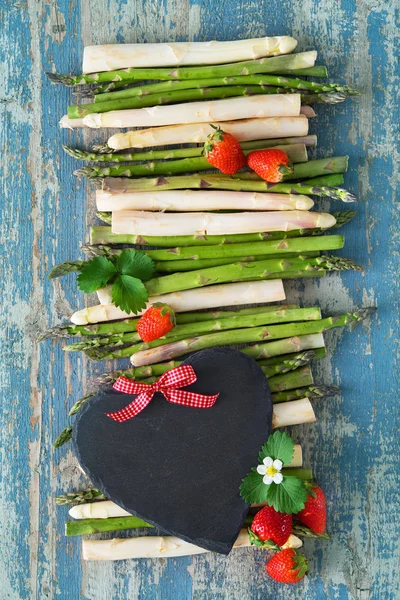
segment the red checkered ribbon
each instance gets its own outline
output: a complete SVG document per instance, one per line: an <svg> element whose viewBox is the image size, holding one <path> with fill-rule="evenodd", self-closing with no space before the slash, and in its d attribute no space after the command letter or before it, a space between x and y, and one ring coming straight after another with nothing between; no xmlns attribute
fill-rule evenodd
<svg viewBox="0 0 400 600"><path fill-rule="evenodd" d="M141 383L125 377L119 377L115 383L112 389L128 394L138 394L136 398L124 408L118 411L111 413L106 413L109 417L118 422L123 422L132 418L142 411L150 402L156 392L161 392L169 402L195 408L211 408L215 403L219 395L204 395L179 389L194 383L197 379L196 373L191 365L182 365L164 373L154 384L149 384Z"/></svg>

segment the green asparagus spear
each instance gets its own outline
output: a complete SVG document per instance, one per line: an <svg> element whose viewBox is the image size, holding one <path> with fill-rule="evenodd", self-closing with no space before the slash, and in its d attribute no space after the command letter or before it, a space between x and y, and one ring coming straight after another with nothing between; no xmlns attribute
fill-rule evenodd
<svg viewBox="0 0 400 600"><path fill-rule="evenodd" d="M302 387L310 386L314 383L312 374L309 365L306 365L295 370L281 374L276 375L268 379L268 384L272 393L296 389Z"/></svg>
<svg viewBox="0 0 400 600"><path fill-rule="evenodd" d="M91 167L85 167L75 170L74 174L79 177L93 178L114 177L141 177L151 175L172 175L182 173L189 173L210 169L210 164L203 156L170 161L156 161L133 166L127 165L104 167L93 166ZM305 179L329 174L342 173L346 172L348 167L348 156L338 156L300 163L295 164L292 172L283 176L284 181L290 180ZM253 190L255 184L261 185L265 191L269 185L265 182L255 181L248 180L245 184L248 188L252 183ZM239 184L236 189L243 189ZM272 186L269 186L270 191ZM237 179L234 181L241 181Z"/></svg>
<svg viewBox="0 0 400 600"><path fill-rule="evenodd" d="M182 81L176 80L172 80L126 88L119 91L113 91L106 93L97 94L94 99L94 103L100 103L123 99L140 97L172 91L185 90L199 88L207 88L227 86L255 86L268 86L311 91L309 92L316 93L335 91L347 94L358 94L358 92L347 86L336 83L322 83L291 77L276 75L252 75L248 76L224 77L220 78Z"/></svg>
<svg viewBox="0 0 400 600"><path fill-rule="evenodd" d="M160 150L152 150L140 152L130 152L132 153L113 152L109 147L107 152L86 151L69 146L63 145L64 151L75 159L96 162L132 162L152 160L166 160L182 158L198 157L203 155L203 146L166 149ZM273 148L283 146L303 144L307 146L316 147L316 135L309 135L309 136L248 141L240 144L243 150L251 151L257 149Z"/></svg>
<svg viewBox="0 0 400 600"><path fill-rule="evenodd" d="M111 164L111 166L100 167L96 165L88 167L84 167L74 171L75 175L87 177L91 178L96 177L139 177L155 174L161 174L182 173L200 171L207 171L213 168L205 157L201 154L197 154L193 156L176 160L163 160L148 162L141 164L124 163L123 165ZM303 143L289 145L277 146L273 148L285 151L292 163L296 163L306 162L308 159L306 147ZM246 149L243 154L247 155L255 149ZM270 149L270 146L265 147Z"/></svg>
<svg viewBox="0 0 400 600"><path fill-rule="evenodd" d="M113 177L103 179L103 189L113 192L125 191L130 192L158 191L180 189L219 189L237 191L248 191L278 193L286 193L325 196L346 202L356 201L356 197L348 191L338 187L343 183L343 175L339 173L325 173L314 178L314 173L310 174L310 179L301 182L272 184L265 181L254 174L240 172L239 177L213 173L184 175L177 176L133 179L124 177L120 178ZM311 160L308 164L315 163Z"/></svg>
<svg viewBox="0 0 400 600"><path fill-rule="evenodd" d="M110 99L105 101L79 105L69 105L68 110L68 118L73 119L82 118L90 114L107 112L117 110L141 109L147 107L205 100L213 100L243 96L263 95L293 93L299 93L298 89L260 85L225 85L221 87L212 87L200 86L196 88L169 91L140 96L139 95ZM301 93L302 104L310 104L317 102L332 104L344 101L349 94L341 91L330 90L322 93Z"/></svg>
<svg viewBox="0 0 400 600"><path fill-rule="evenodd" d="M101 519L82 519L65 523L65 536L75 536L93 534L112 531L116 531L135 528L152 528L153 526L135 516L128 516L124 517L117 517Z"/></svg>
<svg viewBox="0 0 400 600"><path fill-rule="evenodd" d="M236 281L252 281L266 279L272 274L291 272L302 272L322 270L362 270L359 266L350 259L328 256L322 256L315 258L273 259L248 263L234 262L228 265L194 271L178 273L152 279L145 284L147 291L150 296L196 288L221 283Z"/></svg>
<svg viewBox="0 0 400 600"><path fill-rule="evenodd" d="M304 398L319 398L329 396L334 396L340 394L340 389L334 386L316 385L311 385L311 386L288 390L275 392L272 395L272 399L273 403L278 403L290 401L293 401Z"/></svg>
<svg viewBox="0 0 400 600"><path fill-rule="evenodd" d="M82 97L92 97L93 95L110 92L114 90L119 90L131 86L136 83L137 80L133 79L125 79L118 81L110 82L103 84L90 83L88 84L82 83L74 95ZM278 72L282 75L289 75L292 77L305 77L328 78L328 73L326 67L321 65L300 69L287 70L283 69ZM64 83L62 78L66 76L55 74L55 79L54 83ZM57 81L57 77L61 77L61 81Z"/></svg>
<svg viewBox="0 0 400 600"><path fill-rule="evenodd" d="M283 240L273 240L262 242L253 242L212 246L193 246L154 250L145 250L146 254L155 261L166 261L170 262L183 260L194 261L201 259L230 259L217 264L228 264L240 258L244 262L253 262L260 259L254 257L265 255L265 259L271 255L277 259L281 257L294 258L300 255L307 256L311 252L341 249L345 243L342 235L295 238ZM56 278L72 272L81 271L86 261L68 261L55 266L50 272L49 278ZM110 253L105 251L101 255L106 256L112 260L114 256L120 254L123 250L111 249ZM161 262L157 262L155 268L159 271L170 270ZM204 263L199 263L197 269L215 265ZM176 270L192 270L184 267ZM193 269L197 264L193 263Z"/></svg>
<svg viewBox="0 0 400 600"><path fill-rule="evenodd" d="M171 261L164 260L155 262L156 270L160 273L169 273L190 271L218 266L220 266L231 263L233 259L228 257L229 258L202 259L196 260L198 259L190 260L190 259ZM319 250L314 252L303 252L300 254L296 253L265 255L247 256L241 257L240 261L245 263L274 258L291 258L306 257L317 258L320 254Z"/></svg>
<svg viewBox="0 0 400 600"><path fill-rule="evenodd" d="M135 331L138 318L128 318L123 320L98 323L86 325L72 325L70 323L49 329L43 334L40 339L46 339L52 337L102 336ZM221 318L245 316L253 314L257 314L280 310L300 308L298 304L285 304L281 305L277 305L259 306L230 311L226 310L178 313L175 315L177 324L191 323Z"/></svg>
<svg viewBox="0 0 400 600"><path fill-rule="evenodd" d="M70 86L74 86L91 83L116 82L126 80L130 81L192 79L206 79L218 77L239 76L261 73L281 73L300 69L309 68L311 54L308 52L300 53L220 65L189 67L157 68L129 68L112 71L78 75L74 76L55 73L45 73L51 82Z"/></svg>
<svg viewBox="0 0 400 600"><path fill-rule="evenodd" d="M260 255L279 254L286 255L286 253L302 254L304 252L335 250L343 248L344 244L344 237L340 235L324 235L326 236L304 237L294 238L282 240L273 240L256 242L210 246L193 246L154 250L146 250L146 254L155 261L170 261L186 259L194 260L203 259L231 258L234 259L251 255L255 256Z"/></svg>

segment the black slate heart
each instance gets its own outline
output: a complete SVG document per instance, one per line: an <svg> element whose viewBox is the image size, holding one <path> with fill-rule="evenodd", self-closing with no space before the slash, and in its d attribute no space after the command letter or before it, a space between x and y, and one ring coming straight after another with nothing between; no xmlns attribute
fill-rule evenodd
<svg viewBox="0 0 400 600"><path fill-rule="evenodd" d="M133 397L113 390L99 393L85 405L78 418L74 430L74 445L80 464L92 481L106 496L125 509L168 533L212 551L229 554L248 509L239 492L241 480L257 462L258 453L271 431L272 408L271 395L265 375L255 361L238 351L228 348L217 348L194 353L184 362L192 365L197 375L197 382L185 389L204 394L221 393L211 409L196 409L171 404L158 392L149 405L137 416L123 423L117 423L104 414L121 409L131 401Z"/></svg>

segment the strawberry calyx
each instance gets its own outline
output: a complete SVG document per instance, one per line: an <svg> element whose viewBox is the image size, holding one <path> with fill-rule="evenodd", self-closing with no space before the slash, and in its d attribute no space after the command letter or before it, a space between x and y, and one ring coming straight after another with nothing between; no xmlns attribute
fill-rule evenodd
<svg viewBox="0 0 400 600"><path fill-rule="evenodd" d="M166 316L164 315L169 315L170 319L170 321L175 327L176 323L176 318L175 313L172 308L168 305L164 303L157 302L153 304L152 303L152 307L157 308L162 308L159 312L162 317Z"/></svg>
<svg viewBox="0 0 400 600"><path fill-rule="evenodd" d="M308 562L304 555L296 552L297 551L293 550L293 565L291 569L293 571L299 569L298 573L296 575L299 580L309 573Z"/></svg>
<svg viewBox="0 0 400 600"><path fill-rule="evenodd" d="M219 126L210 125L215 131L208 135L205 142L203 151L204 157L208 157L209 153L213 151L215 144L223 141L223 137L225 133Z"/></svg>
<svg viewBox="0 0 400 600"><path fill-rule="evenodd" d="M274 550L279 552L280 548L273 540L269 539L264 541L260 539L260 537L256 534L249 528L248 527L249 540L251 544L257 547L260 547Z"/></svg>
<svg viewBox="0 0 400 600"><path fill-rule="evenodd" d="M308 497L309 496L313 498L316 498L317 495L316 490L315 492L317 486L312 482L305 482L304 484L307 490Z"/></svg>
<svg viewBox="0 0 400 600"><path fill-rule="evenodd" d="M291 174L294 170L290 162L288 165L280 164L278 168L278 171L282 176Z"/></svg>

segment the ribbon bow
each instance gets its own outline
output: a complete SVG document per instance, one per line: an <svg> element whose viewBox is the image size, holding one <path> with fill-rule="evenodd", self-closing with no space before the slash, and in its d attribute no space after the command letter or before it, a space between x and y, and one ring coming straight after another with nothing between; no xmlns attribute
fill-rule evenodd
<svg viewBox="0 0 400 600"><path fill-rule="evenodd" d="M123 422L132 418L142 411L150 402L156 392L161 392L168 402L190 407L195 408L211 408L217 400L219 394L213 395L204 395L180 389L193 383L198 379L192 365L181 365L163 374L157 381L152 384L141 383L125 377L119 377L112 388L118 391L128 394L138 394L136 398L124 408L118 411L105 414L117 422Z"/></svg>

